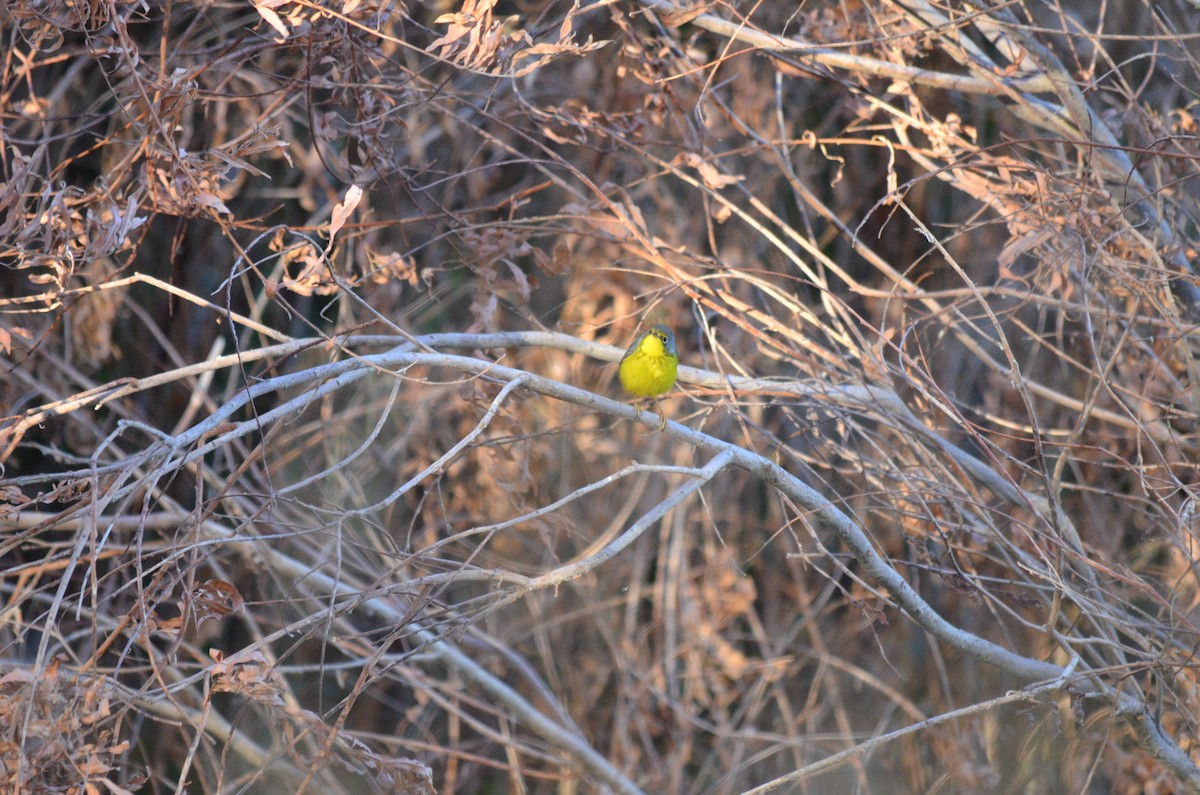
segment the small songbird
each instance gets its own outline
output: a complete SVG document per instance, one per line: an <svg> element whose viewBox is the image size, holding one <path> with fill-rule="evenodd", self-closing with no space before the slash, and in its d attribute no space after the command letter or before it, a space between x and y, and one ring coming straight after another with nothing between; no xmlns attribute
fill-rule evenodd
<svg viewBox="0 0 1200 795"><path fill-rule="evenodd" d="M625 390L635 398L653 397L658 409L658 396L669 391L676 381L678 362L678 356L674 332L665 324L656 324L632 343L621 360L619 367L619 379ZM665 429L667 420L664 414L661 418L660 431Z"/></svg>

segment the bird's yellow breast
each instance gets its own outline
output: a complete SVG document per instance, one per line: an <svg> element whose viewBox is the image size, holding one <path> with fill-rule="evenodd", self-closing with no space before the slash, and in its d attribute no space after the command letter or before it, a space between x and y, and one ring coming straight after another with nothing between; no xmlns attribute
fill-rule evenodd
<svg viewBox="0 0 1200 795"><path fill-rule="evenodd" d="M666 392L674 385L677 375L678 357L667 353L662 340L653 334L648 333L642 339L636 349L621 361L619 369L619 379L626 392L636 397L653 397Z"/></svg>

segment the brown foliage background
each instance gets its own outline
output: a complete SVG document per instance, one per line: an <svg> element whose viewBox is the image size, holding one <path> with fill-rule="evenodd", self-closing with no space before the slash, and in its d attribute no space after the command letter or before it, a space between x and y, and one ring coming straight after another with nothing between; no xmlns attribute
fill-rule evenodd
<svg viewBox="0 0 1200 795"><path fill-rule="evenodd" d="M650 2L256 3L18 2L4 6L0 207L0 461L0 780L5 791L54 792L697 792L1165 792L1197 791L1197 535L1200 289L1194 271L1200 234L1200 18L1191 2L934 4L885 0L674 7ZM663 433L619 400L611 364L641 327L660 319L676 328L685 370L662 408L675 422Z"/></svg>

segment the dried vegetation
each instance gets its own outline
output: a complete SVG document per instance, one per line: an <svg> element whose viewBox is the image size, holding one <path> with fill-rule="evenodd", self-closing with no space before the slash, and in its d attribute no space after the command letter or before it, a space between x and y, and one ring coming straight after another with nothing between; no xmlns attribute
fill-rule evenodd
<svg viewBox="0 0 1200 795"><path fill-rule="evenodd" d="M594 792L1200 792L1197 661L1200 408L1198 252L1200 236L1200 14L1189 1L928 3L923 0L676 6L653 2L181 3L15 1L0 8L0 280L0 788L7 792ZM642 323L671 322L685 362L665 433L618 399L611 363Z"/></svg>

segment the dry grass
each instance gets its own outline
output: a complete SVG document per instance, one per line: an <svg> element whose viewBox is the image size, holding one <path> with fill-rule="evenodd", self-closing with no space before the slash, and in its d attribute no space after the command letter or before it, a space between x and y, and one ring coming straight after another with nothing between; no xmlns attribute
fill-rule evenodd
<svg viewBox="0 0 1200 795"><path fill-rule="evenodd" d="M463 5L10 3L0 13L5 49L0 110L0 347L7 376L0 385L0 790L19 792L875 792L1200 792L1197 662L1200 371L1196 359L1200 217L1200 19L1186 3L954 4L851 2L674 8L652 3L468 3ZM684 364L665 433L620 401L611 364L640 326L661 319L677 329Z"/></svg>

